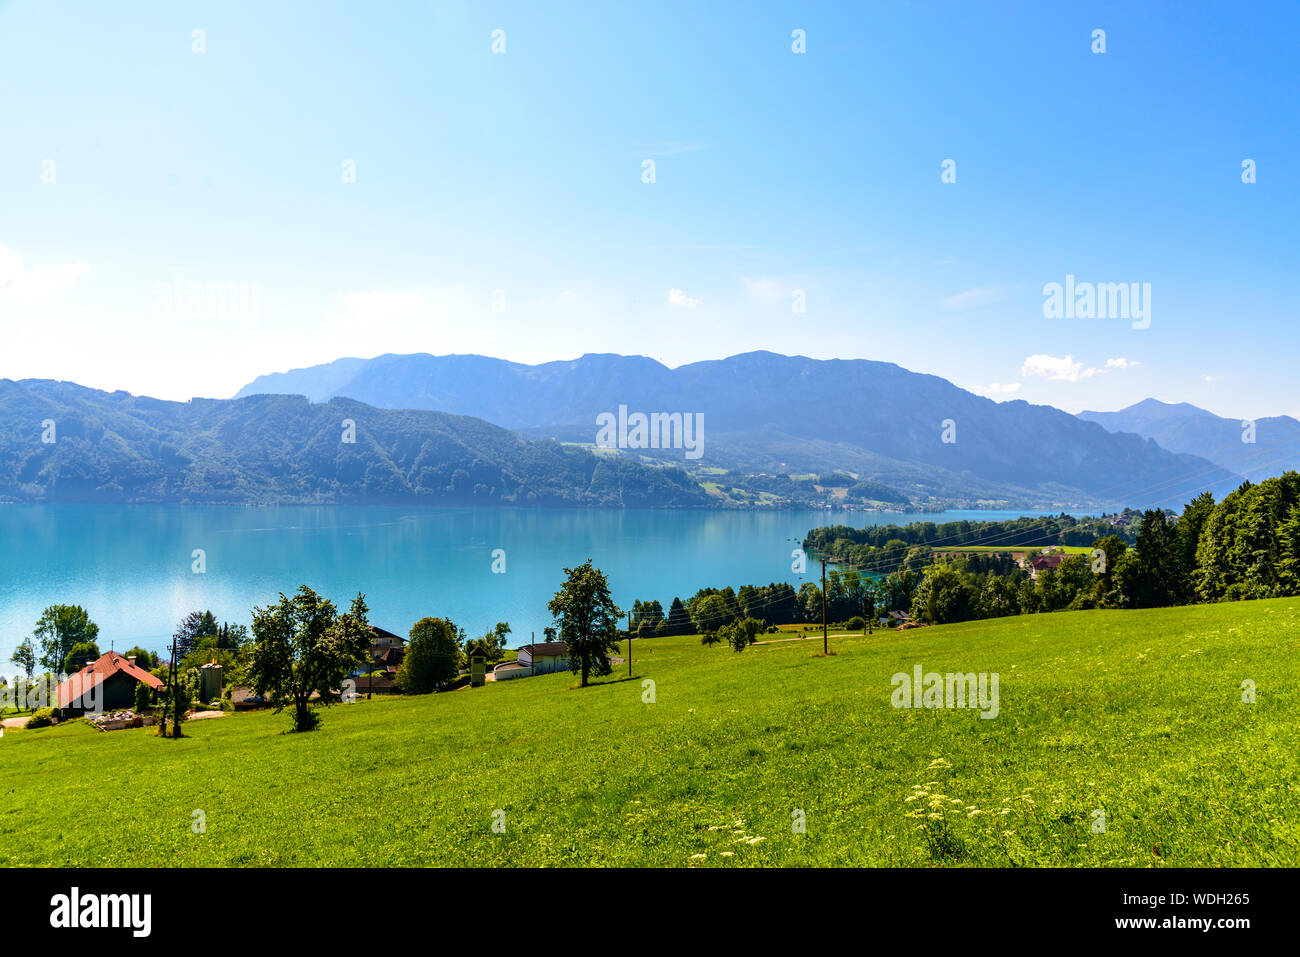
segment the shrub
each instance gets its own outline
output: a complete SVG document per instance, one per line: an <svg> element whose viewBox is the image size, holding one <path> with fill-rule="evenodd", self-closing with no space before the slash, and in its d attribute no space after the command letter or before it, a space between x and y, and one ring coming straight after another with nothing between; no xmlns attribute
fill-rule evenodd
<svg viewBox="0 0 1300 957"><path fill-rule="evenodd" d="M142 716L148 712L150 708L152 696L151 688L144 682L140 681L135 686L134 709L135 713Z"/></svg>
<svg viewBox="0 0 1300 957"><path fill-rule="evenodd" d="M24 727L27 729L35 729L51 726L58 715L57 709L47 707L35 711Z"/></svg>
<svg viewBox="0 0 1300 957"><path fill-rule="evenodd" d="M855 616L848 621L846 627L852 631L865 631L867 626L865 619L859 616Z"/></svg>
<svg viewBox="0 0 1300 957"><path fill-rule="evenodd" d="M441 691L452 691L466 686L470 684L472 676L468 673L459 676L439 689Z"/></svg>

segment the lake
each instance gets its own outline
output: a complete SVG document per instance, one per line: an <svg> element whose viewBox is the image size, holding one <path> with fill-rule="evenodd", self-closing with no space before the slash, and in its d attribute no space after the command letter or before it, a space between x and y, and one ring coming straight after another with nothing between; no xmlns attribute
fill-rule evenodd
<svg viewBox="0 0 1300 957"><path fill-rule="evenodd" d="M510 646L517 646L550 623L545 606L563 581L563 569L590 559L608 575L615 600L626 609L634 599L659 599L666 612L674 595L685 600L700 588L816 579L820 567L810 562L805 576L791 572L791 553L811 527L827 524L870 525L918 521L993 520L1038 513L986 511L896 514L823 510L764 511L358 507L298 506L256 508L176 506L0 505L0 674L13 672L9 657L48 604L82 604L100 627L99 648L162 650L185 613L209 608L218 619L248 625L252 606L264 605L306 583L344 609L357 590L366 593L372 623L405 637L414 621L425 616L449 617L474 638L500 620L511 623ZM504 573L493 573L495 549L504 549ZM194 550L203 550L206 570L196 574Z"/></svg>

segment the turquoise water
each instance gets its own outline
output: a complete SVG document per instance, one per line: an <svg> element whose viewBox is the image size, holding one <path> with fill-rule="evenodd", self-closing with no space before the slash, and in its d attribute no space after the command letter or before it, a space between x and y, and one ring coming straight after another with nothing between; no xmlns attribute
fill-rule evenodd
<svg viewBox="0 0 1300 957"><path fill-rule="evenodd" d="M423 615L449 617L474 637L502 619L513 626L512 647L549 623L545 605L564 579L562 570L590 558L609 576L615 600L629 608L634 598L661 600L666 611L674 595L686 599L702 587L804 581L818 572L813 563L805 576L791 571L791 553L811 527L825 524L872 525L915 521L996 520L1026 513L985 511L903 515L819 510L772 512L672 510L564 510L349 507L236 507L0 505L0 673L12 673L9 657L49 603L82 604L100 627L100 649L163 648L178 621L191 610L211 609L218 619L249 624L250 610L306 583L343 607L358 590L366 593L372 623L402 635ZM493 574L493 549L505 551L505 573ZM193 572L195 549L205 552L206 573Z"/></svg>

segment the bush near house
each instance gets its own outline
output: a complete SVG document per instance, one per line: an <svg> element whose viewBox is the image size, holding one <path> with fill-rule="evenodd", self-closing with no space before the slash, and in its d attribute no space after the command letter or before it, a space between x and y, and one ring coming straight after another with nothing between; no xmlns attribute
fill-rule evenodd
<svg viewBox="0 0 1300 957"><path fill-rule="evenodd" d="M51 726L58 717L58 713L57 709L51 708L43 708L34 712L31 718L29 718L25 726L26 729L37 729Z"/></svg>
<svg viewBox="0 0 1300 957"><path fill-rule="evenodd" d="M136 714L142 716L148 713L152 702L152 695L150 687L142 681L136 683L134 702L134 710Z"/></svg>

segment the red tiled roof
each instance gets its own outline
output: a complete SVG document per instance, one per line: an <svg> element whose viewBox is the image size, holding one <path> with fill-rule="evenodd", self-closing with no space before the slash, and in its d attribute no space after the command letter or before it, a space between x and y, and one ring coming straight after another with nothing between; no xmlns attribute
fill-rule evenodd
<svg viewBox="0 0 1300 957"><path fill-rule="evenodd" d="M143 681L156 691L164 688L164 681L138 667L116 652L110 651L71 676L59 685L57 690L60 708L68 707L71 703L80 699L88 692L102 684L109 677L118 672L124 672L137 681Z"/></svg>

